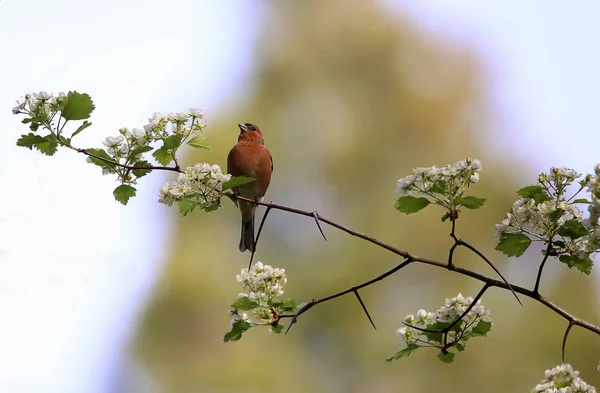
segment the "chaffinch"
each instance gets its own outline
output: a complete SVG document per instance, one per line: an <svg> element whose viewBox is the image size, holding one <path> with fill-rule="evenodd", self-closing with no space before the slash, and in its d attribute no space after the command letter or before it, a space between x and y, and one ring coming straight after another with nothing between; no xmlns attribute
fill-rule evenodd
<svg viewBox="0 0 600 393"><path fill-rule="evenodd" d="M250 123L238 124L240 131L238 141L228 154L227 161L227 172L233 176L244 176L254 178L252 182L233 188L234 192L240 196L258 201L262 199L265 194L270 183L273 166L272 156L264 144L262 133L259 127ZM239 247L240 253L249 250L252 254L255 250L254 235L254 227L256 204L251 202L238 201L242 219L241 236Z"/></svg>

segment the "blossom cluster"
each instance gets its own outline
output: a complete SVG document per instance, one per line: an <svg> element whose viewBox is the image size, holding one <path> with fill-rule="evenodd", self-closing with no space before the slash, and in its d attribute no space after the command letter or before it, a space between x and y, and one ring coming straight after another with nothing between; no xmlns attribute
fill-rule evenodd
<svg viewBox="0 0 600 393"><path fill-rule="evenodd" d="M41 120L42 117L50 117L61 109L61 105L66 96L65 92L59 92L57 95L43 91L32 93L33 94L28 94L21 100L17 101L17 105L12 109L12 113L16 115L19 114L25 114L32 117L37 117Z"/></svg>
<svg viewBox="0 0 600 393"><path fill-rule="evenodd" d="M405 316L404 322L407 326L397 329L399 341L405 343L409 346L426 346L440 348L456 347L460 350L463 350L467 340L472 337L485 335L491 329L492 323L489 310L478 300L465 316L451 328L445 340L442 334L429 331L438 331L448 327L467 310L474 300L472 297L463 297L460 293L455 297L445 300L445 304L433 313L422 309L414 315ZM428 330L423 331L418 329Z"/></svg>
<svg viewBox="0 0 600 393"><path fill-rule="evenodd" d="M246 268L242 269L240 274L236 276L237 281L243 284L243 288L249 292L241 295L246 296L260 304L266 304L276 297L284 294L283 286L287 283L287 278L285 273L285 269L275 268L257 261L250 269Z"/></svg>
<svg viewBox="0 0 600 393"><path fill-rule="evenodd" d="M171 135L181 135L185 138L199 133L207 126L203 119L204 112L196 108L191 108L186 111L164 114L166 113L155 112L152 117L148 119L148 123L142 127L145 131L156 139L163 139Z"/></svg>
<svg viewBox="0 0 600 393"><path fill-rule="evenodd" d="M457 196L462 195L469 186L479 181L479 173L481 169L481 162L476 159L467 158L454 164L450 164L443 167L438 167L434 166L426 168L420 167L414 169L412 174L404 178L398 180L396 192L400 195L407 195L412 192L417 192L425 196L431 196L431 194L440 193Z"/></svg>
<svg viewBox="0 0 600 393"><path fill-rule="evenodd" d="M411 175L398 180L396 191L400 196L396 205L396 209L404 213L410 214L418 211L432 203L439 205L447 209L447 215L443 217L443 221L449 218L456 219L461 206L470 209L477 209L483 205L486 199L469 196L463 196L469 187L479 181L481 167L481 162L476 159L467 158L458 162L441 167L434 166L426 168L421 167L414 169Z"/></svg>
<svg viewBox="0 0 600 393"><path fill-rule="evenodd" d="M174 202L186 199L196 204L206 211L210 211L214 210L219 206L222 188L223 183L231 180L231 175L223 173L219 165L212 165L205 163L198 163L192 167L188 167L180 174L176 180L165 184L159 188L159 202L171 206Z"/></svg>
<svg viewBox="0 0 600 393"><path fill-rule="evenodd" d="M242 269L240 274L236 276L237 281L241 283L245 292L239 293L237 299L230 308L229 312L232 318L231 323L232 327L240 321L252 325L263 324L267 324L272 326L277 324L280 311L288 311L296 307L292 301L281 302L277 302L275 298L284 294L283 286L287 283L287 278L284 269L274 268L261 262L257 262L249 269ZM251 310L258 321L253 323L245 311Z"/></svg>
<svg viewBox="0 0 600 393"><path fill-rule="evenodd" d="M563 255L582 260L588 260L590 255L600 249L600 227L598 223L600 216L600 165L596 165L595 170L595 176L587 175L578 182L580 189L572 196L567 198L567 188L583 175L565 167L552 167L549 173L541 173L538 178L538 184L520 189L519 194L523 197L515 201L506 216L496 227L496 236L501 240L512 234L526 235L530 240L552 243L554 255ZM584 199L574 199L586 186L591 195L591 201ZM589 217L584 218L583 213L575 204L588 204Z"/></svg>
<svg viewBox="0 0 600 393"><path fill-rule="evenodd" d="M569 364L562 364L545 371L544 379L531 390L532 393L596 393L596 389L582 380L579 376L579 372L573 369L573 367Z"/></svg>

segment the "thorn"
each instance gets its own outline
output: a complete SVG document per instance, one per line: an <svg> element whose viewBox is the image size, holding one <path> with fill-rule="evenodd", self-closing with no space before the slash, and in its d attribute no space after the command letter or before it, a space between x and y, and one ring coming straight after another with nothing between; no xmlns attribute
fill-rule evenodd
<svg viewBox="0 0 600 393"><path fill-rule="evenodd" d="M315 220L315 222L321 234L325 241L327 241L327 239L323 231L318 218L318 214L317 211L313 211L312 214Z"/></svg>
<svg viewBox="0 0 600 393"><path fill-rule="evenodd" d="M353 290L353 291L357 298L366 315L374 329L377 330L377 329L368 311L359 294L357 290Z"/></svg>

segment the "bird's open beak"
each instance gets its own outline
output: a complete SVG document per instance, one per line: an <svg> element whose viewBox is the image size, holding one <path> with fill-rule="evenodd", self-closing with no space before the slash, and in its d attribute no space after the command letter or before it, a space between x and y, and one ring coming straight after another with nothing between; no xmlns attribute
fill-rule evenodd
<svg viewBox="0 0 600 393"><path fill-rule="evenodd" d="M247 132L248 130L247 126L244 124L238 124L238 126L242 132Z"/></svg>

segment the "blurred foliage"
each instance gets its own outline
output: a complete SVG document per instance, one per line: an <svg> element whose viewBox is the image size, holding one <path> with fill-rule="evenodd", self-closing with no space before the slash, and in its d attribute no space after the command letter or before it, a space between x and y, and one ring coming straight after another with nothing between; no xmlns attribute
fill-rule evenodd
<svg viewBox="0 0 600 393"><path fill-rule="evenodd" d="M256 74L237 108L229 108L207 128L214 150L188 156L188 163L204 161L224 166L226 155L238 136L237 123L249 121L260 125L274 160L274 174L266 200L312 210L413 253L444 260L451 244L449 223L440 223L443 212L432 207L410 217L394 211L396 181L417 166L443 165L470 156L483 160L482 180L472 194L489 199L481 210L465 212L458 222L458 235L488 254L510 280L532 287L538 256L506 261L494 250L494 224L501 220L516 195L513 191L529 181L510 177L509 171L518 166L506 151L503 163L493 163L473 141L485 141L491 110L480 62L468 48L429 34L404 15L394 14L374 1L308 1L268 2L263 35L256 49ZM361 292L379 330L373 330L353 296L317 306L302 316L287 336L270 335L266 329L253 329L239 342L223 345L222 338L229 327L228 308L240 289L234 277L248 262L249 254L238 254L239 213L228 201L225 209L213 215L197 214L176 221L170 262L141 324L135 348L141 362L150 370L166 392L492 392L527 391L542 378L544 369L560 363L560 345L566 321L527 299L521 309L509 292L492 289L483 297L496 323L488 339L475 341L449 365L437 360L435 351L422 350L406 359L387 364L384 360L401 348L395 333L405 315L422 308L437 309L446 297L475 294L482 285L446 271L415 265ZM286 294L300 302L332 293L371 278L401 262L395 255L325 226L328 242L323 241L312 220L273 210L264 229L255 260L286 269L289 277ZM598 321L592 280L555 263L546 270L542 291L581 318ZM567 347L567 358L589 383L600 384L595 368L600 354L600 339L575 327ZM492 271L465 250L458 250L456 264L492 275Z"/></svg>

